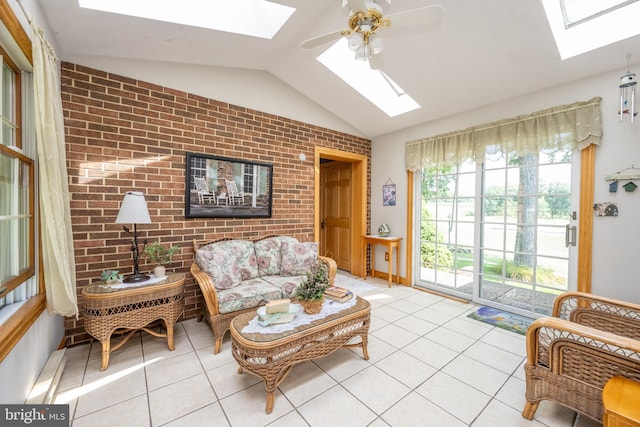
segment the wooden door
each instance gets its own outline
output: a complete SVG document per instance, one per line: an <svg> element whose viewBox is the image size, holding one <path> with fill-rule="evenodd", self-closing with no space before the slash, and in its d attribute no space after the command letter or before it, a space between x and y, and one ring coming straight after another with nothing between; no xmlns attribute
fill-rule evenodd
<svg viewBox="0 0 640 427"><path fill-rule="evenodd" d="M339 269L351 271L351 218L352 202L351 163L331 161L321 164L320 195L321 204L320 233L320 254L332 257L336 262Z"/></svg>

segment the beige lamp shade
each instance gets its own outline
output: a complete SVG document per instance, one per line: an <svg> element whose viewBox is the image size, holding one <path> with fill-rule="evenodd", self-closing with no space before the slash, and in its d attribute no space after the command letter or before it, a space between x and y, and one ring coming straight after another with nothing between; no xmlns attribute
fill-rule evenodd
<svg viewBox="0 0 640 427"><path fill-rule="evenodd" d="M115 223L120 224L148 224L152 223L143 193L138 191L128 191L125 195L124 199L122 203L117 217Z"/></svg>

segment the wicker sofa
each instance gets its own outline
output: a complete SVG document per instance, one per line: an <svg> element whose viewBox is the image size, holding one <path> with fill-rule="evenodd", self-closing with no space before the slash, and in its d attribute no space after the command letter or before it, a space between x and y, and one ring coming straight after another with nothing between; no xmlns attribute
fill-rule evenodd
<svg viewBox="0 0 640 427"><path fill-rule="evenodd" d="M291 236L269 236L255 240L233 239L226 238L213 241L193 241L195 258L190 270L200 288L203 297L202 312L199 316L198 322L204 317L210 324L215 340L214 355L220 351L224 335L228 331L232 319L239 314L253 310L271 300L292 297L297 287L305 279L310 267L319 260L327 265L329 273L329 280L332 285L337 271L335 260L318 255L318 245L314 242L300 242Z"/></svg>
<svg viewBox="0 0 640 427"><path fill-rule="evenodd" d="M538 319L528 328L526 336L527 360L525 367L526 381L526 403L522 415L528 419L532 419L541 400L552 400L602 423L603 412L602 391L608 380L615 376L621 376L640 381L640 305L628 303L585 293L567 292L557 297L554 302L553 317Z"/></svg>

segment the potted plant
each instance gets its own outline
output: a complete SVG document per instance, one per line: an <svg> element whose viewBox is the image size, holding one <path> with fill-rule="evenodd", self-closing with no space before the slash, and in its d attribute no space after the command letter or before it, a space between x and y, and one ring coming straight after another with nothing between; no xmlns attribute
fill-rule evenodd
<svg viewBox="0 0 640 427"><path fill-rule="evenodd" d="M328 270L327 266L322 262L318 260L306 275L306 279L296 290L295 295L306 313L311 314L316 314L321 311L324 300L324 292L329 287Z"/></svg>
<svg viewBox="0 0 640 427"><path fill-rule="evenodd" d="M173 255L179 252L180 248L177 246L164 247L158 242L153 242L145 246L144 253L150 263L154 264L154 276L158 278L160 277L164 277L166 272L164 265L172 262Z"/></svg>
<svg viewBox="0 0 640 427"><path fill-rule="evenodd" d="M121 280L123 276L121 273L120 275L118 270L104 270L101 274L100 279L104 281L107 285L110 285L117 282L120 278Z"/></svg>

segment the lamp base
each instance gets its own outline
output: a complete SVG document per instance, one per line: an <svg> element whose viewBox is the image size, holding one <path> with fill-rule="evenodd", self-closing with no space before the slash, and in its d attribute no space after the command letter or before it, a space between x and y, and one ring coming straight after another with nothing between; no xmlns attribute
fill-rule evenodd
<svg viewBox="0 0 640 427"><path fill-rule="evenodd" d="M125 277L123 280L124 283L133 283L142 282L146 281L150 279L150 277L146 275L138 273Z"/></svg>

